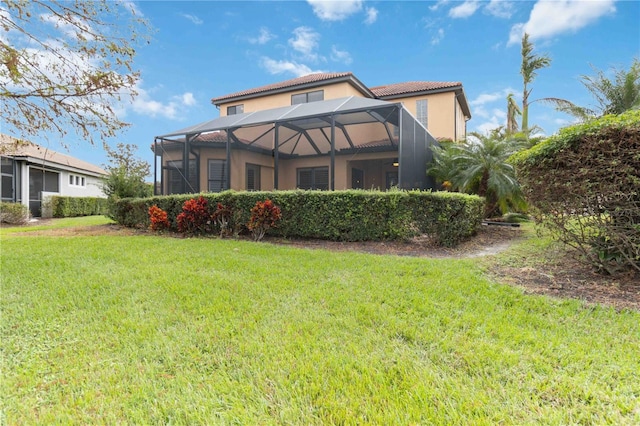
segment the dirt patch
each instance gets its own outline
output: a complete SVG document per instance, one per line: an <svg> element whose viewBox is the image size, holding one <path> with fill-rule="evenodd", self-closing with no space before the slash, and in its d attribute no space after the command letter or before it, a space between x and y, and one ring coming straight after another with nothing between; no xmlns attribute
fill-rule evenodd
<svg viewBox="0 0 640 426"><path fill-rule="evenodd" d="M523 231L519 228L496 226L482 226L477 235L454 248L445 248L436 246L432 238L425 236L418 237L406 242L342 242L302 239L287 239L272 237L265 238L265 242L286 246L313 249L322 249L347 252L352 251L383 255L409 256L427 258L475 258L487 264L487 273L498 281L524 288L526 293L547 295L560 298L571 298L621 309L640 310L640 276L631 273L625 276L611 277L595 273L591 268L575 260L571 253L559 246L554 247L534 261L520 262L516 260L506 265L492 261L489 256L497 254L509 249L514 243L526 238ZM26 237L43 235L64 237L73 236L123 235L153 235L148 231L127 228L112 224L35 231L13 234ZM167 234L168 236L182 238L179 234ZM45 225L44 221L40 221L37 225Z"/></svg>

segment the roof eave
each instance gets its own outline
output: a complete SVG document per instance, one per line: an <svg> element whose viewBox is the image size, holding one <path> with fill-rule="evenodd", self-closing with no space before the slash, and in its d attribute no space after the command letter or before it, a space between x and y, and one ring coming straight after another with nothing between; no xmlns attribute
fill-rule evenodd
<svg viewBox="0 0 640 426"><path fill-rule="evenodd" d="M450 87L427 90L409 92L389 95L381 96L376 97L382 100L388 100L399 99L414 96L428 95L433 94L451 92L455 92L460 104L464 114L467 118L468 121L471 117L471 113L462 84ZM458 97L461 93L462 98Z"/></svg>
<svg viewBox="0 0 640 426"><path fill-rule="evenodd" d="M242 95L220 99L221 98L212 98L211 103L216 106L218 106L229 103L258 98L271 95L296 91L314 88L342 82L349 82L362 93L368 97L376 99L374 94L359 80L352 74L328 79L298 84L296 85L273 89L268 90L261 92Z"/></svg>

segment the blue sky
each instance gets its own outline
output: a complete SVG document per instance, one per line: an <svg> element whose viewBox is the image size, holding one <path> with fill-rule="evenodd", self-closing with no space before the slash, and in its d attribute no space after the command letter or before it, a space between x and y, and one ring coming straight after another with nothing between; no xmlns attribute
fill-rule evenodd
<svg viewBox="0 0 640 426"><path fill-rule="evenodd" d="M138 49L135 65L141 72L137 100L122 106L121 117L133 125L110 144L121 142L139 145L138 155L151 163L154 159L149 148L156 136L216 117L219 113L209 101L212 97L289 79L312 72L332 72L351 71L367 86L417 80L462 82L473 117L468 123L469 131L485 131L505 123L506 95L511 92L521 101L520 46L522 30L529 33L538 53L547 53L552 59L551 67L539 71L530 98L561 97L582 105L592 105L594 101L579 80L580 75L594 75L593 69L628 68L634 57L640 57L640 2L607 0L553 1L342 1L338 2L302 1L273 2L223 1L133 1L135 9L154 27L151 43ZM534 103L530 110L530 124L537 124L549 135L571 122L571 118L542 103ZM107 161L102 148L72 141L68 153L101 166ZM52 141L49 148L66 152Z"/></svg>

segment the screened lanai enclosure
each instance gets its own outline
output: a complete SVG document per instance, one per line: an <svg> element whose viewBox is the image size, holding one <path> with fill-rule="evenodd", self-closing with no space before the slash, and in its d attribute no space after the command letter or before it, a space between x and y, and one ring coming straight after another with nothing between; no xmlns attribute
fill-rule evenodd
<svg viewBox="0 0 640 426"><path fill-rule="evenodd" d="M309 189L329 190L358 188L363 189L387 189L394 187L409 189L433 189L433 181L426 175L427 165L432 159L431 147L437 142L430 134L401 104L353 96L345 98L314 102L221 117L155 138L153 147L156 157L154 168L156 194L217 192L228 189L240 190Z"/></svg>

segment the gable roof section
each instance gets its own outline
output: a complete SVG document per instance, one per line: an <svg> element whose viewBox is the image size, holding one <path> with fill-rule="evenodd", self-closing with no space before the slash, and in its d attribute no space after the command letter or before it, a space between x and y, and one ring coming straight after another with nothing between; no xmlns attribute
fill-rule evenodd
<svg viewBox="0 0 640 426"><path fill-rule="evenodd" d="M466 117L471 118L471 114L461 82L442 82L420 81L412 81L372 87L370 90L377 98L388 100L410 96L415 96L454 91L455 92L462 109Z"/></svg>
<svg viewBox="0 0 640 426"><path fill-rule="evenodd" d="M4 156L18 158L22 158L33 163L42 162L46 162L48 166L60 166L75 169L79 171L94 175L108 175L105 170L95 165L73 157L59 153L28 141L21 141L8 135L0 134L0 153Z"/></svg>
<svg viewBox="0 0 640 426"><path fill-rule="evenodd" d="M217 97L211 99L211 102L215 105L259 97L278 93L289 92L295 90L310 89L334 83L348 82L367 97L373 98L374 94L350 72L343 72L341 73L316 73L272 84L233 93Z"/></svg>

